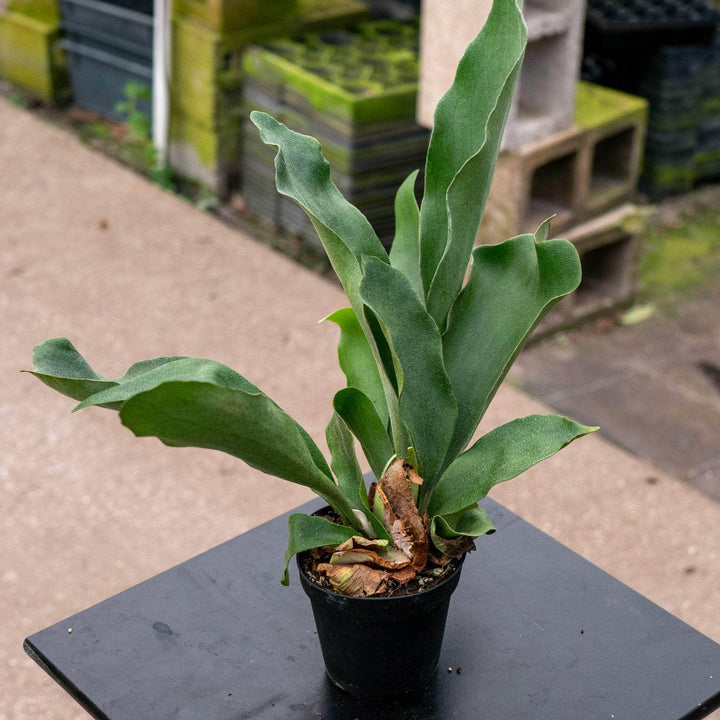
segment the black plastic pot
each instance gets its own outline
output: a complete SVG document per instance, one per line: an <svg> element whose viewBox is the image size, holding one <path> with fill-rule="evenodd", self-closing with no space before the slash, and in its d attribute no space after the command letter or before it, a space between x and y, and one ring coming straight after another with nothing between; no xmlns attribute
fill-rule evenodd
<svg viewBox="0 0 720 720"><path fill-rule="evenodd" d="M304 572L302 554L298 556L301 583L311 602L327 674L334 684L356 697L380 698L412 692L427 685L437 670L451 594L458 584L463 562L446 578L431 588L417 593L392 597L350 597L319 587Z"/></svg>

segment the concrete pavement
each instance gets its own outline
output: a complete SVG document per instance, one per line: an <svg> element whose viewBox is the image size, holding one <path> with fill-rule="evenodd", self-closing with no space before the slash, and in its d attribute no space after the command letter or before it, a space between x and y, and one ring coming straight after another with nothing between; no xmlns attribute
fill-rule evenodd
<svg viewBox="0 0 720 720"><path fill-rule="evenodd" d="M661 468L720 502L720 355L720 284L716 282L693 297L683 300L670 318L659 314L639 325L627 327L621 325L598 329L590 327L533 347L523 354L515 368L513 378L524 389L558 411L585 423L603 426L605 436L639 456L650 458Z"/></svg>
<svg viewBox="0 0 720 720"><path fill-rule="evenodd" d="M93 408L71 416L72 402L55 394L19 369L30 368L32 347L47 336L68 335L101 374L121 375L133 361L169 353L211 357L239 370L287 409L322 444L332 396L343 383L335 358L336 330L316 322L345 302L340 289L87 148L71 136L0 99L0 325L4 344L0 360L0 508L0 593L5 630L0 637L0 720L79 720L88 716L22 653L22 638L310 499L311 492L262 475L221 454L191 449L169 449L152 439L136 440L110 412ZM493 497L701 631L720 641L720 505L597 435L585 439L493 493ZM486 429L517 416L548 410L543 405L508 385L501 390L485 422ZM271 573L280 569L284 547L267 549Z"/></svg>

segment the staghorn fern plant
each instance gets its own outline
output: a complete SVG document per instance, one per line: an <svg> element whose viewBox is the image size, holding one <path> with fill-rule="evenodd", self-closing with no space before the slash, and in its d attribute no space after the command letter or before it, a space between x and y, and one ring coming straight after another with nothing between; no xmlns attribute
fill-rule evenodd
<svg viewBox="0 0 720 720"><path fill-rule="evenodd" d="M580 283L580 263L573 245L563 240L549 239L549 220L536 231L495 245L474 247L526 41L526 29L516 0L496 0L486 24L461 61L454 84L439 103L426 162L424 198L417 207L414 172L396 192L396 236L388 255L364 215L346 201L331 180L329 168L316 139L295 133L265 113L251 114L264 142L277 147L276 178L278 191L296 200L311 218L351 305L326 318L340 327L339 362L348 384L335 395L327 435L330 465L305 430L257 387L236 372L211 360L167 356L134 364L122 378L110 379L96 374L67 339L50 339L35 347L33 374L52 388L81 402L76 409L97 406L118 410L122 423L139 436L155 436L168 445L204 447L224 451L267 473L311 488L333 508L336 518L291 514L283 583L287 584L287 562L298 552L329 546L329 561L317 565L337 590L356 596L383 593L391 580L402 585L432 565L442 565L472 549L474 539L495 529L479 502L495 484L511 479L593 429L556 415L536 415L514 420L469 444L490 402L529 334L562 297L572 292ZM367 492L355 451L357 441L378 480Z"/></svg>

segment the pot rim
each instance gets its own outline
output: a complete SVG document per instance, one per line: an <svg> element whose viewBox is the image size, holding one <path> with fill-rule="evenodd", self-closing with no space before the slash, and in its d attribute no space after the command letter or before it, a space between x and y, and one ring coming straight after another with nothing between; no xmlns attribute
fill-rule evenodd
<svg viewBox="0 0 720 720"><path fill-rule="evenodd" d="M304 551L296 555L296 561L302 584L307 584L316 591L330 597L351 601L386 602L409 601L409 599L423 597L436 591L441 592L448 583L459 583L459 575L464 563L467 553L458 559L454 560L457 564L448 575L431 587L408 593L388 596L379 595L369 596L358 596L346 595L319 585L308 575L303 566L302 560L310 551Z"/></svg>
<svg viewBox="0 0 720 720"><path fill-rule="evenodd" d="M459 578L467 553L459 559L455 558L450 561L458 563L447 576L431 587L414 592L391 596L376 595L372 596L358 596L346 595L318 585L305 571L301 561L311 551L305 550L296 554L295 558L302 583L329 597L348 600L365 601L376 601L398 601L421 597L433 592L442 590L449 583L454 582L454 586L450 590L451 594L459 582ZM314 516L320 515L328 511L334 512L330 505L325 505L309 513Z"/></svg>

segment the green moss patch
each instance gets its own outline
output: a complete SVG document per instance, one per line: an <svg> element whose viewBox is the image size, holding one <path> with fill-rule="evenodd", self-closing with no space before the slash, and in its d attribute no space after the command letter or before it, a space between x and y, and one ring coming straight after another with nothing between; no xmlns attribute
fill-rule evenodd
<svg viewBox="0 0 720 720"><path fill-rule="evenodd" d="M60 19L59 9L57 0L9 0L7 7L9 11L18 13L45 23L57 25Z"/></svg>
<svg viewBox="0 0 720 720"><path fill-rule="evenodd" d="M577 88L574 122L581 127L588 129L604 126L613 122L619 117L628 117L636 114L644 118L648 111L648 104L646 100L629 94L590 83L580 81Z"/></svg>
<svg viewBox="0 0 720 720"><path fill-rule="evenodd" d="M0 65L7 80L46 103L51 104L63 96L67 88L67 77L63 54L60 50L58 43L59 30L56 24L42 22L17 12L9 12L4 15L0 28Z"/></svg>
<svg viewBox="0 0 720 720"><path fill-rule="evenodd" d="M217 31L236 30L254 24L272 22L275 18L293 12L297 5L297 0L275 0L268 2L261 0L174 0L173 5L173 13L176 18L192 18Z"/></svg>
<svg viewBox="0 0 720 720"><path fill-rule="evenodd" d="M706 283L715 282L720 271L720 207L713 210L705 210L696 214L676 219L669 224L652 224L645 237L640 272L640 284L643 296L661 302L673 302L678 296L700 288Z"/></svg>

